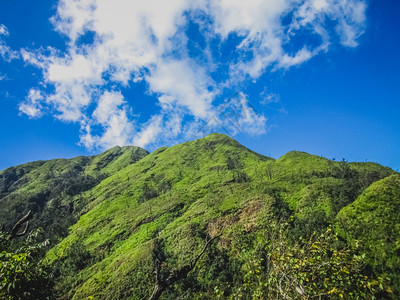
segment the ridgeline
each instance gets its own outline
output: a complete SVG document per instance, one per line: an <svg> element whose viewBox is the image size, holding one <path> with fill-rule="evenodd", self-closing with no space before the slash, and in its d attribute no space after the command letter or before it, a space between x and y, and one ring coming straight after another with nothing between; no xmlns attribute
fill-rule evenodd
<svg viewBox="0 0 400 300"><path fill-rule="evenodd" d="M5 239L15 223L29 211L33 213L29 224L31 232L43 228L35 239L48 242L36 256L36 265L45 268L47 278L54 284L42 287L52 291L43 297L61 299L149 299L158 285L164 288L155 299L218 299L369 299L375 298L399 299L400 293L400 175L389 168L372 163L353 163L334 161L294 150L276 160L253 152L225 135L212 134L204 138L149 153L138 147L115 147L97 156L34 162L0 171L0 219ZM19 254L28 248L24 237L0 243L3 248L0 293L6 299L33 299L27 284L24 293L8 288L11 281L23 283L27 276L12 276L9 253Z"/></svg>

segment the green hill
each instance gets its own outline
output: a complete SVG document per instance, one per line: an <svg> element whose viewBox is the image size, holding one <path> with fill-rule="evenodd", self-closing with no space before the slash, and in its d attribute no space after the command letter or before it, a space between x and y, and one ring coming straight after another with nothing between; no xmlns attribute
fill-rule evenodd
<svg viewBox="0 0 400 300"><path fill-rule="evenodd" d="M33 219L31 223L33 228L42 227L46 228L47 237L54 239L67 234L68 227L74 223L84 205L75 202L73 197L94 187L102 180L131 164L139 160L148 154L146 150L136 147L115 147L97 156L87 157L78 157L71 159L56 159L48 161L38 161L6 169L0 173L0 225L4 226L8 232L12 226L27 210L33 211Z"/></svg>
<svg viewBox="0 0 400 300"><path fill-rule="evenodd" d="M337 216L337 223L338 231L352 244L359 243L366 254L366 259L371 266L379 272L383 273L388 270L395 270L394 278L396 285L400 287L400 178L399 174L394 174L372 184L352 203L341 210ZM394 274L385 274L390 276Z"/></svg>
<svg viewBox="0 0 400 300"><path fill-rule="evenodd" d="M34 214L44 218L49 207L54 207L53 215L68 214L63 209L72 209L73 219L63 225L53 221L33 223L33 227L41 225L48 232L52 226L61 226L67 236L47 252L44 263L52 268L56 282L54 295L61 299L148 299L152 293L156 282L155 269L158 279L170 283L162 294L162 299L310 299L314 297L334 299L367 299L373 296L395 298L399 295L396 275L398 271L398 208L399 174L390 169L376 164L338 162L301 152L292 151L276 160L253 152L227 136L213 133L205 138L167 148L161 148L150 154L139 148L114 148L96 157L33 163L5 170L1 174L1 202L11 208L0 216L0 223L11 225L35 202L38 206ZM44 204L32 201L32 197L53 188L64 187L57 197L49 196ZM190 264L196 261L195 267L178 281L168 281ZM196 259L210 238L215 238L198 261ZM382 235L390 228L394 232L391 238L382 240ZM370 235L360 229L368 226L374 233ZM376 229L370 226L370 219L380 224ZM55 177L67 181L62 185L56 184ZM388 253L379 260L372 259L382 253ZM370 247L374 243L384 242L384 246ZM392 204L367 204L386 201Z"/></svg>

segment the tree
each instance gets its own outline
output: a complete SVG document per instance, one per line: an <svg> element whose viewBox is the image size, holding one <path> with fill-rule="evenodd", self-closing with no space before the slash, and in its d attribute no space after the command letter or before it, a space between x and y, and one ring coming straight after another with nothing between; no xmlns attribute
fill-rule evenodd
<svg viewBox="0 0 400 300"><path fill-rule="evenodd" d="M48 243L47 241L38 243L37 239L40 235L41 230L34 230L28 234L25 244L20 248L14 251L11 248L10 243L12 239L27 234L29 223L29 219L33 216L30 211L16 223L9 234L0 231L0 298L12 300L27 299L52 299L52 294L53 282L49 270L42 265L38 255ZM25 225L24 230L22 231L19 230Z"/></svg>

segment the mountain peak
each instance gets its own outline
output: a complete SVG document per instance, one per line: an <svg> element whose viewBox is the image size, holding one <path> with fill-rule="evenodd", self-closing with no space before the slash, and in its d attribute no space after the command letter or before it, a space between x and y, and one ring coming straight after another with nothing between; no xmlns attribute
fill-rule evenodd
<svg viewBox="0 0 400 300"><path fill-rule="evenodd" d="M242 250L266 249L272 239L269 233L279 232L279 221L291 216L292 223L288 228L291 238L281 242L296 241L293 237L314 236L313 232L324 232L327 224L335 225L337 213L341 211L358 214L344 208L359 203L365 217L362 221L366 224L371 220L390 221L373 241L379 241L386 231L399 223L398 215L399 176L381 180L394 172L378 166L344 164L299 151L292 151L275 160L253 152L225 134L214 133L202 138L173 146L160 148L150 154L144 149L132 146L114 147L97 156L76 158L72 160L55 160L27 169L25 173L0 176L0 219L10 227L25 211L32 210L35 215L30 228L44 227L54 246L47 254L46 264L55 268L59 275L56 284L59 299L85 299L89 298L108 299L108 294L119 299L148 298L155 278L141 274L154 274L154 254L160 254L164 262L165 271L179 270L181 263L191 262L204 247L205 240L217 236L223 227L226 233L216 245L202 258L210 260L201 263L192 271L196 286L188 288L189 298L203 298L205 292L212 291L205 298L214 300L214 282L225 284L226 278L219 270L226 270L235 275L238 285L229 287L230 294L242 292L245 266L242 261L235 261ZM398 234L395 240L385 239L389 258L396 259ZM389 275L396 275L400 260L394 260L393 267L382 262ZM169 299L176 299L184 285L170 289ZM368 243L370 229L362 239ZM384 199L393 204L388 211ZM217 272L208 273L213 263ZM386 196L377 204L378 195ZM384 219L378 219L383 212L387 214ZM321 283L327 282L322 275ZM58 237L65 237L59 243Z"/></svg>

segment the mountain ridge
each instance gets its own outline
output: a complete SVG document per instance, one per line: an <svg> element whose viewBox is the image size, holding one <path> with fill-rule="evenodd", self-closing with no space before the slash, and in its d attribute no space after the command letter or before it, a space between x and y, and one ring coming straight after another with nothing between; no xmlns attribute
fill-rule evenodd
<svg viewBox="0 0 400 300"><path fill-rule="evenodd" d="M343 223L339 220L346 217L346 208L361 201L364 191L385 179L399 174L388 168L369 163L355 163L339 162L297 151L289 152L277 160L255 153L227 136L220 134L213 134L204 138L169 147L162 147L121 168L98 182L93 186L61 200L61 203L70 203L77 212L75 222L65 233L64 238L48 251L45 260L46 264L57 270L56 293L60 299L83 299L89 297L104 299L141 299L150 295L154 284L154 265L153 256L155 251L164 258L165 270L176 268L194 258L200 251L207 237L216 237L224 227L223 234L207 253L188 278L174 284L164 294L164 299L173 299L183 294L189 299L213 299L218 296L232 300L245 292L249 300L258 293L266 296L270 291L268 285L256 286L256 279L246 271L249 261L260 259L258 255L268 247L267 241L273 241L269 227L273 225L282 228L282 243L288 243L286 249L291 249L300 256L293 244L305 237L321 234L328 228L332 228L340 234L343 240L336 247L344 247L344 240L352 248L352 238L343 233ZM396 244L400 239L396 239L386 245L394 265L369 265L373 273L365 273L372 278L385 275L393 280L392 289L399 280L394 274L400 263L396 258ZM388 220L392 224L400 221L395 211L390 213ZM368 254L370 241L364 237L365 243L361 250ZM338 299L340 293L351 293L351 288L340 290L336 285ZM359 217L368 220L368 213L361 213ZM398 201L385 197L386 202ZM265 268L262 274L272 274ZM253 281L248 282L243 279L251 277ZM389 181L395 187L400 183ZM349 256L352 264L354 256Z"/></svg>

